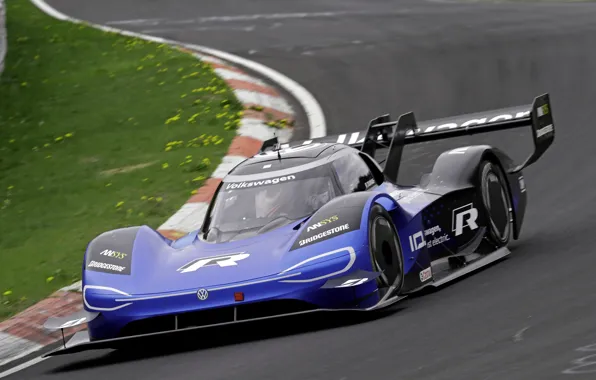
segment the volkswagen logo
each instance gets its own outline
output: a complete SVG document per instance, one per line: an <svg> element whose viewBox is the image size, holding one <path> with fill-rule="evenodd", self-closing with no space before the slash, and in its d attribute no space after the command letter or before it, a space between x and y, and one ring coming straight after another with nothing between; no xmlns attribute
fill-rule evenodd
<svg viewBox="0 0 596 380"><path fill-rule="evenodd" d="M206 300L208 297L208 291L205 289L199 289L197 292L197 296L199 300Z"/></svg>

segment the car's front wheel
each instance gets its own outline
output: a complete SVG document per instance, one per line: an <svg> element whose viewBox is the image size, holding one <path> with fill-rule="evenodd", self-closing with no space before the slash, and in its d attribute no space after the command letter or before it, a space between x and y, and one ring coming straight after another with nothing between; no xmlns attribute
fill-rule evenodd
<svg viewBox="0 0 596 380"><path fill-rule="evenodd" d="M380 289L386 289L390 291L394 294L401 290L404 280L404 271L403 256L397 231L390 215L382 206L375 204L371 209L369 216L368 229L369 227L369 244L371 259L373 270L382 274L376 279Z"/></svg>

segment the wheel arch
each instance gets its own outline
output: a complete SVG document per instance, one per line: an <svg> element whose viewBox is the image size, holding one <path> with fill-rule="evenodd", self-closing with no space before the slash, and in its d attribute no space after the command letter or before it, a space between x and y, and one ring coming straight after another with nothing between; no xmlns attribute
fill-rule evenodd
<svg viewBox="0 0 596 380"><path fill-rule="evenodd" d="M521 232L527 203L527 196L522 172L514 173L509 172L514 166L513 160L505 153L497 148L487 145L473 145L449 150L444 152L436 159L432 171L427 179L425 188L429 191L444 195L450 192L470 188L476 188L478 177L478 169L482 161L487 160L496 165L503 171L509 196L512 204L513 222L514 227L513 232L514 239L518 239Z"/></svg>

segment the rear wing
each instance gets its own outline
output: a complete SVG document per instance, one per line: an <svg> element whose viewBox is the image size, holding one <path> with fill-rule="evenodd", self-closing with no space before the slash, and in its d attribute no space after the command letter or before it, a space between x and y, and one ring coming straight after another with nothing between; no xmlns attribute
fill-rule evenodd
<svg viewBox="0 0 596 380"><path fill-rule="evenodd" d="M391 121L389 114L380 115L371 120L366 131L357 132L324 137L315 139L279 144L276 137L264 142L261 151L265 151L271 148L275 149L307 145L313 143L341 143L357 148L373 157L379 148L388 150L383 171L391 180L396 181L398 177L403 148L406 145L474 134L526 127L530 127L533 136L534 150L524 162L510 169L509 173L516 173L537 161L551 145L554 140L555 132L549 94L544 94L535 98L531 105L513 107L457 116L417 123L413 112L406 113L400 116L397 121Z"/></svg>

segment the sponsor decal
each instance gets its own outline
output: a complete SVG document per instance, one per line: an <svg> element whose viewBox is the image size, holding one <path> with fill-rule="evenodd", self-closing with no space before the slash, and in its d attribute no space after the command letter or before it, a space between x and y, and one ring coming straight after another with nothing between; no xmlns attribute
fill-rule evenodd
<svg viewBox="0 0 596 380"><path fill-rule="evenodd" d="M493 114L486 117L482 117L474 119L468 119L462 122L449 122L442 124L436 124L427 126L423 129L417 128L416 131L410 130L407 131L406 136L410 136L414 134L422 134L449 129L453 129L464 128L469 126L500 122L508 120L514 120L529 117L531 111L521 111L523 112L511 113L507 113L495 115ZM362 144L364 141L367 133L363 131L361 132L355 132L348 134L342 134L338 135L334 142L338 143L351 145L356 144ZM311 140L306 140L300 145L291 148L289 143L280 144L282 148L287 149L289 153L294 149L298 150L307 146L311 145L315 146L321 144L319 143L312 144L313 141ZM267 152L268 155L273 155L277 152ZM382 135L378 137L379 142L383 139ZM427 124L427 122L422 122L422 123ZM281 151L282 156L284 151Z"/></svg>
<svg viewBox="0 0 596 380"><path fill-rule="evenodd" d="M371 179L365 183L365 188L369 188L375 184L375 180L373 179Z"/></svg>
<svg viewBox="0 0 596 380"><path fill-rule="evenodd" d="M439 225L426 229L424 232L426 237L427 236L433 236L436 234L434 233L441 232L442 230Z"/></svg>
<svg viewBox="0 0 596 380"><path fill-rule="evenodd" d="M194 272L202 268L210 266L217 266L222 267L237 266L238 264L237 262L248 258L250 254L243 252L239 253L235 253L217 256L193 260L176 270L181 273Z"/></svg>
<svg viewBox="0 0 596 380"><path fill-rule="evenodd" d="M295 239L289 251L291 251L305 247L311 244L315 244L335 237L360 228L362 220L362 209L351 207L334 207L336 208L322 209L313 216Z"/></svg>
<svg viewBox="0 0 596 380"><path fill-rule="evenodd" d="M442 125L431 125L425 128L423 131L419 128L415 131L409 130L406 134L406 136L413 135L414 133L421 134L448 129L453 129L464 128L473 125L478 125L516 119L525 118L530 115L530 111L524 111L522 112L518 112L514 114L502 114L491 117L485 117L474 119L469 119L459 123L454 122L441 124ZM365 132L357 132L352 134L347 144L363 143ZM336 142L341 143L346 143L347 134L340 134L338 137ZM360 135L364 136L359 139ZM378 139L382 139L381 135Z"/></svg>
<svg viewBox="0 0 596 380"><path fill-rule="evenodd" d="M435 226L425 230L424 233L426 237L431 236L431 239L426 239L426 246L427 248L431 248L438 245L450 240L449 236L448 235L444 233L440 236L436 238L433 236L437 233L443 232L442 231L441 227L437 225L438 226Z"/></svg>
<svg viewBox="0 0 596 380"><path fill-rule="evenodd" d="M455 122L447 123L440 125L432 125L428 127L423 131L418 128L415 133L419 134L422 133L427 133L440 130L447 129L451 129L464 128L473 125L478 125L514 119L524 118L529 117L530 111L525 111L521 112L517 112L515 115L511 114L501 114L490 118L488 117L484 117L476 119L470 119L458 124ZM414 132L410 130L406 135L410 135L414 134Z"/></svg>
<svg viewBox="0 0 596 380"><path fill-rule="evenodd" d="M206 300L208 298L208 294L209 295L207 290L202 288L197 291L197 298L202 301Z"/></svg>
<svg viewBox="0 0 596 380"><path fill-rule="evenodd" d="M363 284L364 283L369 279L367 278L361 278L359 279L351 279L346 281L336 288L351 287Z"/></svg>
<svg viewBox="0 0 596 380"><path fill-rule="evenodd" d="M548 103L537 108L537 116L540 117L544 116L549 114L549 108Z"/></svg>
<svg viewBox="0 0 596 380"><path fill-rule="evenodd" d="M289 176L284 176L276 178L262 180L256 181L241 182L235 183L227 183L225 189L226 190L240 189L247 188L262 186L267 185L277 184L281 182L290 181L296 179L296 175L287 175Z"/></svg>
<svg viewBox="0 0 596 380"><path fill-rule="evenodd" d="M118 265L112 264L110 264L99 262L93 260L88 264L87 268L93 268L102 269L106 271L115 272L119 272L117 273L123 272L126 268L127 267Z"/></svg>
<svg viewBox="0 0 596 380"><path fill-rule="evenodd" d="M549 133L553 132L554 128L552 124L550 124L536 131L537 138L539 138L547 134L551 134Z"/></svg>
<svg viewBox="0 0 596 380"><path fill-rule="evenodd" d="M422 231L420 231L416 233L410 236L409 235L409 240L411 252L414 252L426 246L426 242Z"/></svg>
<svg viewBox="0 0 596 380"><path fill-rule="evenodd" d="M339 216L335 215L328 218L324 219L312 225L307 227L307 232L309 232L325 225L333 222L339 220Z"/></svg>
<svg viewBox="0 0 596 380"><path fill-rule="evenodd" d="M111 250L106 249L101 252L100 251L100 255L109 257L122 260L128 256L128 254L123 253Z"/></svg>
<svg viewBox="0 0 596 380"><path fill-rule="evenodd" d="M476 221L478 217L478 210L473 207L473 202L468 204L457 208L452 211L452 231L455 232L455 236L462 235L464 227L469 227L471 231L478 228Z"/></svg>
<svg viewBox="0 0 596 380"><path fill-rule="evenodd" d="M520 188L520 189L522 193L526 191L526 188L524 178L525 177L521 176L518 179L519 184Z"/></svg>
<svg viewBox="0 0 596 380"><path fill-rule="evenodd" d="M432 271L430 266L429 268L422 270L419 274L420 280L421 282L425 282L432 278Z"/></svg>
<svg viewBox="0 0 596 380"><path fill-rule="evenodd" d="M349 230L349 224L345 224L331 229L305 239L299 241L299 246L303 246L306 244L311 243L324 237L330 236L339 232Z"/></svg>
<svg viewBox="0 0 596 380"><path fill-rule="evenodd" d="M427 248L431 248L438 245L450 240L449 236L447 234L443 234L443 235L433 239L427 241Z"/></svg>

